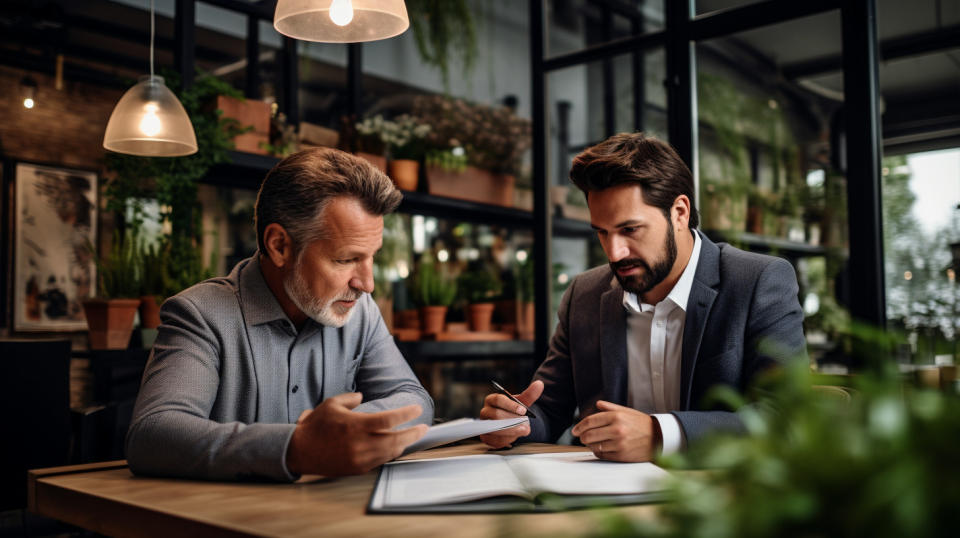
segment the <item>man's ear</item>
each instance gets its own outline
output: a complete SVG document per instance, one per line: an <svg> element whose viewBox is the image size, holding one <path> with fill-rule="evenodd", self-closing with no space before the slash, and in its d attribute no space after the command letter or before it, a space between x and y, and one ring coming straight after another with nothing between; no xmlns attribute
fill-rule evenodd
<svg viewBox="0 0 960 538"><path fill-rule="evenodd" d="M287 266L293 262L293 246L291 238L284 228L279 223L269 223L265 229L263 238L266 251L265 254L276 267L281 268Z"/></svg>
<svg viewBox="0 0 960 538"><path fill-rule="evenodd" d="M671 209L671 213L673 218L673 223L678 229L678 231L689 229L690 209L690 199L685 195L682 194L677 196Z"/></svg>

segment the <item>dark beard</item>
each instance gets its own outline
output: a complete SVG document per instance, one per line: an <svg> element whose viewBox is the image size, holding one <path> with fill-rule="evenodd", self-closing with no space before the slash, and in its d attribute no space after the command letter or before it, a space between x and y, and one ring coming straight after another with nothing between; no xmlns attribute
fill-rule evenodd
<svg viewBox="0 0 960 538"><path fill-rule="evenodd" d="M640 297L662 282L670 273L677 257L677 249L673 227L668 225L668 232L662 249L664 254L662 258L656 262L652 268L644 261L638 258L621 260L609 264L619 282L625 291L635 294ZM617 272L617 268L625 268L639 265L642 269L640 274L623 277Z"/></svg>

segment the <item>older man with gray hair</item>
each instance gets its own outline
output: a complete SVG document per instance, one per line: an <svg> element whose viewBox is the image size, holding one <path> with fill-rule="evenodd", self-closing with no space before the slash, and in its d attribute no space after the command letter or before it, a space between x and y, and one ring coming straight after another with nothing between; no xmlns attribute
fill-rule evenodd
<svg viewBox="0 0 960 538"><path fill-rule="evenodd" d="M161 311L162 324L145 372L126 443L128 461L134 473L226 480L252 478L294 481L301 474L339 475L361 473L394 458L424 434L433 414L433 403L400 354L370 294L373 288L372 258L382 244L383 216L397 208L402 196L385 175L365 161L335 149L313 149L297 153L281 161L267 175L258 194L255 213L259 252L236 265L228 276L204 281L167 300Z"/></svg>

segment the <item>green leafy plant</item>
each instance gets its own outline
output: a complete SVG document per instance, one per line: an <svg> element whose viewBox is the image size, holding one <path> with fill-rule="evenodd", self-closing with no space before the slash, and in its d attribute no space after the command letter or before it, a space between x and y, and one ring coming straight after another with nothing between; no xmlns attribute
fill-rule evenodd
<svg viewBox="0 0 960 538"><path fill-rule="evenodd" d="M170 222L171 233L195 237L199 234L200 207L197 197L197 181L204 177L213 165L229 161L229 152L233 147L233 137L247 130L235 120L222 117L222 112L212 106L218 94L242 98L242 94L227 83L209 74L199 73L191 87L185 91L180 87L180 75L172 71L163 71L164 80L177 95L189 115L195 131L198 145L197 153L184 157L141 157L108 152L105 161L106 167L113 177L108 182L106 188L107 209L124 215L129 204L134 206L133 222L127 223L136 227L143 217L142 204L144 200L156 199L161 208L161 219Z"/></svg>
<svg viewBox="0 0 960 538"><path fill-rule="evenodd" d="M162 266L164 291L163 296L172 296L193 285L214 276L213 268L216 261L215 252L211 253L211 258L207 264L204 263L201 248L190 239L182 236L172 236L166 243L163 250L164 262Z"/></svg>
<svg viewBox="0 0 960 538"><path fill-rule="evenodd" d="M465 78L469 76L478 55L477 34L473 15L468 0L408 0L407 7L414 36L420 56L426 64L435 67L440 71L444 87L449 89L450 65L453 58L459 58Z"/></svg>
<svg viewBox="0 0 960 538"><path fill-rule="evenodd" d="M421 260L415 280L415 300L419 306L450 306L455 298L457 290L456 281L442 272L431 262L425 258Z"/></svg>
<svg viewBox="0 0 960 538"><path fill-rule="evenodd" d="M471 103L463 99L440 96L420 96L414 100L413 114L432 127L426 138L428 150L448 151L458 147L464 148L467 163L496 173L515 174L519 172L523 156L532 143L532 129L530 120L516 116L511 108L500 106L496 107Z"/></svg>
<svg viewBox="0 0 960 538"><path fill-rule="evenodd" d="M457 287L463 299L472 304L488 302L500 294L502 288L502 284L497 276L489 270L483 267L477 267L461 273L457 279Z"/></svg>
<svg viewBox="0 0 960 538"><path fill-rule="evenodd" d="M355 124L355 142L357 151L379 155L384 155L386 150L386 144L383 139L382 135L386 120L379 114L375 116L366 118L362 121Z"/></svg>
<svg viewBox="0 0 960 538"><path fill-rule="evenodd" d="M164 284L164 262L165 258L162 246L159 243L149 244L142 242L138 246L141 263L140 296L165 296L167 290Z"/></svg>
<svg viewBox="0 0 960 538"><path fill-rule="evenodd" d="M533 260L528 257L525 261L517 263L515 267L515 278L519 295L522 302L534 302L534 275Z"/></svg>
<svg viewBox="0 0 960 538"><path fill-rule="evenodd" d="M281 112L277 112L277 105L275 102L271 108L273 115L271 118L271 126L270 141L267 143L260 142L260 147L276 157L283 158L297 151L298 145L296 126L287 124L287 119L285 114Z"/></svg>
<svg viewBox="0 0 960 538"><path fill-rule="evenodd" d="M381 138L385 143L392 159L406 159L419 160L425 151L425 138L431 129L430 125L422 123L417 117L407 114L397 116L394 120L384 122Z"/></svg>
<svg viewBox="0 0 960 538"><path fill-rule="evenodd" d="M455 172L461 172L465 170L467 166L467 157L465 151L461 148L455 148L443 150L435 149L426 151L425 160L427 166L433 166L441 168L444 170Z"/></svg>
<svg viewBox="0 0 960 538"><path fill-rule="evenodd" d="M140 276L142 264L136 238L132 230L127 230L125 234L115 230L109 253L106 257L93 255L98 273L100 297L106 299L133 298L139 297L140 291ZM89 243L88 248L95 253L93 245Z"/></svg>
<svg viewBox="0 0 960 538"><path fill-rule="evenodd" d="M868 361L867 368L852 380L852 398L829 397L836 392L812 386L815 382L805 361L795 361L785 369L767 377L757 388L761 403L739 408L751 435L740 437L719 436L693 446L688 455L665 458L660 463L675 469L708 468L707 472L678 473L669 490L669 501L660 508L657 521L633 521L621 516L608 517L595 535L612 536L756 537L777 536L953 536L960 521L960 461L956 457L956 432L960 431L960 397L956 393L920 388L903 379L890 353L904 336L856 325L851 332L858 355ZM730 390L717 396L735 404L743 402Z"/></svg>

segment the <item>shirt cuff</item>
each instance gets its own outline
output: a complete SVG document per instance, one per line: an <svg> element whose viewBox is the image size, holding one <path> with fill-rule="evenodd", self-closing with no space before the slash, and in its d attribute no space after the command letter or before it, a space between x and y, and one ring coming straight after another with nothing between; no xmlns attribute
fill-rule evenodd
<svg viewBox="0 0 960 538"><path fill-rule="evenodd" d="M685 437L677 419L673 414L667 413L662 414L653 414L651 415L659 424L662 435L662 440L661 455L667 455L674 454L685 448L686 444Z"/></svg>

